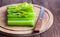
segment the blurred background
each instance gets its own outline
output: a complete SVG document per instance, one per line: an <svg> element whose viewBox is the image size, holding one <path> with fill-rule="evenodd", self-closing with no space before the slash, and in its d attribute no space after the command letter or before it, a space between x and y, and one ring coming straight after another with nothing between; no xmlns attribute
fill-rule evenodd
<svg viewBox="0 0 60 37"><path fill-rule="evenodd" d="M44 6L44 7L49 9L52 13L54 17L54 22L52 27L47 31L41 34L41 37L60 37L60 0L0 0L0 7L3 6L10 4L20 3L25 1L30 2L34 4L36 4ZM9 37L2 34L0 34L0 37ZM38 36L40 35L36 36L36 37L40 37Z"/></svg>

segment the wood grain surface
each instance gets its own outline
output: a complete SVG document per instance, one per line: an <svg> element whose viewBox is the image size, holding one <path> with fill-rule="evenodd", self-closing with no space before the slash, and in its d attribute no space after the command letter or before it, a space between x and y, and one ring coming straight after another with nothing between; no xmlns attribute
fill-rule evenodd
<svg viewBox="0 0 60 37"><path fill-rule="evenodd" d="M41 34L41 36L41 37L60 37L60 0L32 0L33 3L41 5L47 8L53 13L54 17L54 22L52 27L47 31ZM22 0L1 0L3 1L0 0L0 4L1 6L9 4L14 3L19 3L19 1L22 2ZM0 37L8 37L6 36L1 34ZM40 37L40 36L36 36L36 37ZM28 0L28 1L29 1L30 0ZM2 2L2 5L1 4Z"/></svg>
<svg viewBox="0 0 60 37"><path fill-rule="evenodd" d="M0 7L2 3L1 1L3 0L0 0Z"/></svg>

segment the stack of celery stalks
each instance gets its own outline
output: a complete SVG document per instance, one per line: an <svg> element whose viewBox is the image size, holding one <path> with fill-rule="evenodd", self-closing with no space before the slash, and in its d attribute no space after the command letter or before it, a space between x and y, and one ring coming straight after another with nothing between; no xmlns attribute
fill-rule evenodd
<svg viewBox="0 0 60 37"><path fill-rule="evenodd" d="M34 20L35 12L34 14L33 5L31 3L23 2L25 3L21 3L16 5L8 5L7 8L8 16L7 14L8 18L8 25L11 26L28 26L33 27L35 25Z"/></svg>

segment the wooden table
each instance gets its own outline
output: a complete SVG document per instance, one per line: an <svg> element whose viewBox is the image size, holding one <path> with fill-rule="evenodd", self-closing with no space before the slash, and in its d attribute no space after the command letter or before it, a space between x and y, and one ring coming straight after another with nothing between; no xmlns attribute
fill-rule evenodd
<svg viewBox="0 0 60 37"><path fill-rule="evenodd" d="M41 37L60 37L60 0L27 0L25 1L31 2L35 4L41 5L47 8L53 13L54 17L54 22L52 27L47 31L41 34ZM23 2L23 0L0 0L0 6L3 6L8 4L15 3ZM7 36L0 34L0 37L7 37ZM35 36L38 37L40 36Z"/></svg>

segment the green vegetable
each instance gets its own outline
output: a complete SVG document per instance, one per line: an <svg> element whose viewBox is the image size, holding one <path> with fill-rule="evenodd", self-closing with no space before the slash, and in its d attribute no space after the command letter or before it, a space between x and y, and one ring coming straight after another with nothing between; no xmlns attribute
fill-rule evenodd
<svg viewBox="0 0 60 37"><path fill-rule="evenodd" d="M33 5L31 3L23 2L25 3L21 3L16 5L11 5L7 6L8 16L7 14L8 18L8 25L16 25L14 24L18 25L23 26L28 26L26 25L31 26L29 25L33 26L34 24L33 25L34 21L34 14ZM28 20L33 20L33 22L31 21ZM23 22L22 23L22 21L23 21ZM26 23L26 21L27 21L27 22ZM23 24L24 24L25 25L23 25Z"/></svg>
<svg viewBox="0 0 60 37"><path fill-rule="evenodd" d="M24 20L26 21L22 20L18 20L20 21L14 20L16 21L8 21L8 25L11 26L29 26L30 27L34 26L34 20Z"/></svg>

